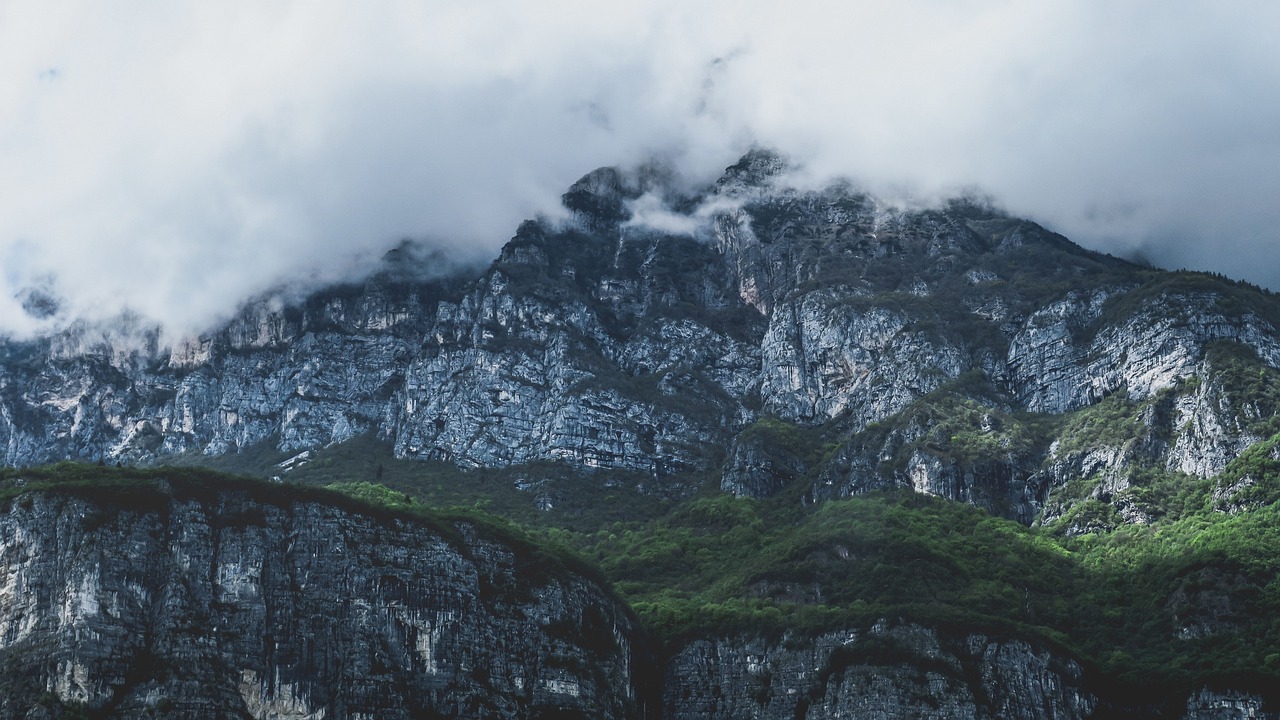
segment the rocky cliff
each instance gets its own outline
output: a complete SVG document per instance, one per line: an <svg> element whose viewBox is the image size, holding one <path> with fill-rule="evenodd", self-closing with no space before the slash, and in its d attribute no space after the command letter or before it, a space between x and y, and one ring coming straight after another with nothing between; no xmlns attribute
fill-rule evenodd
<svg viewBox="0 0 1280 720"><path fill-rule="evenodd" d="M16 496L8 486L0 525L0 718L36 718L80 711L99 718L431 718L644 717L649 687L639 685L651 663L631 615L598 584L473 521L432 519L366 507L338 496L241 485L225 479L155 476L123 483L102 471L80 485L48 486Z"/></svg>
<svg viewBox="0 0 1280 720"><path fill-rule="evenodd" d="M1195 657L1258 657L1261 677L1274 676L1264 611L1277 570L1266 535L1280 471L1280 300L1264 290L1206 274L1160 271L1085 250L1041 227L965 197L928 209L895 207L841 183L820 189L793 188L783 158L753 151L709 187L686 190L655 169L592 171L562 197L569 219L526 221L485 270L440 270L444 260L406 244L365 280L297 295L282 291L250 301L223 326L173 344L136 317L99 325L74 322L35 340L0 339L0 463L18 467L62 459L145 465L223 457L268 457L271 475L376 438L400 460L504 471L551 517L571 477L674 501L714 487L739 498L770 498L815 514L835 501L899 490L969 503L1063 541L1043 558L1073 582L1119 566L1159 577L1147 586L1115 584L1096 596L984 576L956 599L994 600L1031 630L1000 635L905 621L786 635L708 632L672 648L662 704L671 717L834 717L838 716L1079 717L1263 717L1264 703L1227 677L1176 692L1157 705L1125 705L1082 670L1081 657L1046 649L1045 632L1091 638L1113 668L1138 655L1196 679L1212 675ZM194 717L216 705L256 717L353 717L361 713L534 715L554 711L619 717L641 697L624 613L581 577L531 581L502 544L473 531L369 520L326 503L260 502L233 493L194 497L165 489L146 510L103 506L76 494L35 494L10 506L4 542L7 660L38 680L20 689L122 717L146 710ZM836 613L870 600L898 608L916 597L883 598L861 586L838 600L779 571L865 562L877 552L822 540L767 568L779 578L727 578L710 607L727 595ZM708 567L717 557L695 541L714 528L748 547L759 527L727 522L673 532L665 544L635 542L632 568ZM904 587L941 587L957 576L957 559L905 538L901 553L869 567L868 588L901 565L925 573ZM1174 544L1118 562L1128 547L1164 542L1137 533L1176 522ZM1077 624L1062 597L1097 598ZM216 688L189 707L176 699L193 686ZM1144 608L1120 607L1130 590L1144 593ZM335 614L350 633L313 619Z"/></svg>
<svg viewBox="0 0 1280 720"><path fill-rule="evenodd" d="M1215 478L1241 451L1269 437L1258 425L1273 408L1227 402L1212 380L1224 370L1209 349L1229 344L1268 378L1280 361L1280 303L1263 291L1211 276L1150 270L1082 249L1032 223L1008 217L985 203L961 199L926 211L895 208L844 185L808 191L787 186L785 160L755 151L708 188L681 193L658 171L596 170L564 194L571 220L525 222L487 271L441 275L441 258L400 249L368 280L295 299L279 294L253 301L225 326L168 347L136 318L108 326L73 325L55 335L26 342L0 341L0 461L12 467L66 458L150 463L178 453L220 455L265 445L291 454L373 433L392 444L398 457L442 460L465 467L504 467L548 460L579 468L640 473L649 491L681 496L712 475L734 493L765 495L804 477L814 501L895 485L971 502L1027 523L1065 518L1091 499L1113 505L1120 522L1140 519L1147 510L1124 501L1134 464L1162 472ZM1076 448L1065 426L1109 397L1151 409L1141 426L1098 447ZM763 419L819 430L839 450L806 462L737 437ZM970 405L959 418L935 411L952 400ZM1091 487L1066 487L1083 474Z"/></svg>
<svg viewBox="0 0 1280 720"><path fill-rule="evenodd" d="M694 642L683 648L668 666L664 691L665 716L674 720L726 720L744 718L775 720L842 718L893 720L898 718L1064 720L1091 718L1180 718L1184 720L1265 720L1277 717L1257 694L1201 688L1189 693L1173 691L1166 695L1121 693L1092 677L1075 661L1022 640L995 638L978 633L954 635L911 624L892 625L883 621L870 627L833 633L799 642L794 638L745 637Z"/></svg>
<svg viewBox="0 0 1280 720"><path fill-rule="evenodd" d="M1080 666L1019 641L998 641L976 634L944 642L936 632L919 626L891 626L884 622L865 630L829 634L804 643L770 642L763 639L694 642L682 650L669 667L664 700L668 717L678 720L748 718L772 719L857 717L878 720L898 718L1092 718L1100 702L1085 684Z"/></svg>
<svg viewBox="0 0 1280 720"><path fill-rule="evenodd" d="M269 485L199 472L111 470L84 466L10 473L0 486L0 718L433 718L667 718L674 720L833 718L1015 718L1028 720L1139 717L1220 720L1278 718L1259 694L1206 687L1141 688L1111 681L1061 647L998 632L885 620L819 632L760 633L749 630L682 639L659 654L633 615L578 564L481 515L367 502L296 486Z"/></svg>

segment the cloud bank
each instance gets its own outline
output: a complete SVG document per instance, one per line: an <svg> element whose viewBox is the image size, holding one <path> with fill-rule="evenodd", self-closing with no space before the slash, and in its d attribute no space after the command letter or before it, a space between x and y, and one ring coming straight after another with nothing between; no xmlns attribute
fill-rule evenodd
<svg viewBox="0 0 1280 720"><path fill-rule="evenodd" d="M0 5L0 329L21 335L41 323L20 307L36 287L62 298L64 314L104 317L127 308L186 333L222 319L245 298L290 278L335 279L359 270L403 238L426 239L465 259L490 256L524 218L557 212L559 194L579 176L600 165L631 165L658 155L690 182L708 181L755 143L791 154L815 181L842 175L875 192L924 198L975 186L1018 215L1029 216L1087 246L1119 254L1139 253L1163 266L1215 270L1280 289L1280 50L1272 38L1280 13L1276 3L1104 2L1093 1L719 2L328 2L321 1L53 3L15 0Z"/></svg>

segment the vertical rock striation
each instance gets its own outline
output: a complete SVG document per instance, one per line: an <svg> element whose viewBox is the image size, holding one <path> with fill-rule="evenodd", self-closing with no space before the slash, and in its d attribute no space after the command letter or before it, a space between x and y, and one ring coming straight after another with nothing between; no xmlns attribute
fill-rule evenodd
<svg viewBox="0 0 1280 720"><path fill-rule="evenodd" d="M263 491L206 491L175 483L172 487L136 488L127 496L87 497L39 491L11 500L0 517L0 668L6 691L0 699L0 717L19 718L41 703L87 708L96 717L241 718L642 717L650 688L638 685L648 661L630 614L597 585L465 522L437 526L409 516L375 517L321 501L263 497Z"/></svg>
<svg viewBox="0 0 1280 720"><path fill-rule="evenodd" d="M905 717L932 718L982 718L1059 719L1092 717L1100 702L1086 684L1080 666L1018 640L998 641L978 634L948 638L922 626L878 624L866 630L827 634L812 639L788 638L778 641L748 638L693 642L681 650L668 669L664 703L671 720L710 720L736 718L778 719L855 717L882 720Z"/></svg>

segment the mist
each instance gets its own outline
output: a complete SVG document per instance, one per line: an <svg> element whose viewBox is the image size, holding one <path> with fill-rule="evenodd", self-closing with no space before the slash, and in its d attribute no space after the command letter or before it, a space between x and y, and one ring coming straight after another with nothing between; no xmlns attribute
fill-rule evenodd
<svg viewBox="0 0 1280 720"><path fill-rule="evenodd" d="M524 218L559 215L559 196L578 177L601 165L632 166L658 157L690 184L709 182L752 145L777 148L802 168L806 183L844 177L876 194L929 199L972 188L1088 247L1165 266L1211 270L1280 289L1280 53L1272 38L1280 7L1269 3L1091 2L733 2L607 4L582 2L172 3L12 2L0 9L0 332L27 335L70 317L104 318L129 310L179 333L198 332L227 317L245 298L284 283L328 282L367 273L382 253L408 237L442 249L463 263L490 258ZM30 313L32 293L57 299L56 311Z"/></svg>

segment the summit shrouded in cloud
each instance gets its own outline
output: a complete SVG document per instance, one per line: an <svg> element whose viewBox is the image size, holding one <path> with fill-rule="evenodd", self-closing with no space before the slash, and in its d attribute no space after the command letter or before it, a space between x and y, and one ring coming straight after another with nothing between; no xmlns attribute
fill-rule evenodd
<svg viewBox="0 0 1280 720"><path fill-rule="evenodd" d="M29 333L50 314L102 316L127 308L185 332L229 314L244 297L297 278L335 279L359 270L405 237L426 239L463 258L489 256L527 216L557 213L559 195L579 176L600 165L635 165L657 156L692 183L709 181L751 145L775 147L791 156L813 182L843 175L875 192L926 199L972 187L1090 247L1171 266L1210 269L1280 288L1280 51L1273 42L1280 8L1270 3L940 2L876 3L360 3L48 3L20 0L0 8L0 331Z"/></svg>

